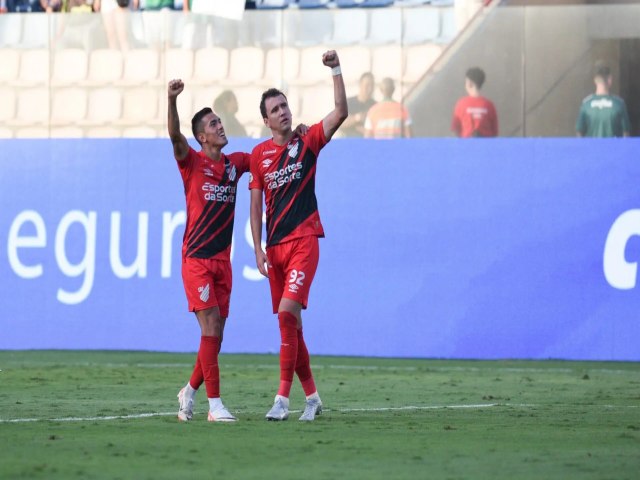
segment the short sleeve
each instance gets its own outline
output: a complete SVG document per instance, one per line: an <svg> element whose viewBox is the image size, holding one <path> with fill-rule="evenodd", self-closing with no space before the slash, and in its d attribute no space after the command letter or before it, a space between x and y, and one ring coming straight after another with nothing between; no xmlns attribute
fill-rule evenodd
<svg viewBox="0 0 640 480"><path fill-rule="evenodd" d="M260 148L254 148L254 149L249 157L250 165L250 170L249 183L248 187L250 190L255 189L264 190L264 188L262 180L262 176L259 171L260 161L259 163L260 153Z"/></svg>

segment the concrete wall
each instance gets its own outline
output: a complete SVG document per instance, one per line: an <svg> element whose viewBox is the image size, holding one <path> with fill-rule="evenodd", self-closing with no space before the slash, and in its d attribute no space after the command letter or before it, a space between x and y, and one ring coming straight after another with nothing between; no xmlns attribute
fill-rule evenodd
<svg viewBox="0 0 640 480"><path fill-rule="evenodd" d="M494 101L498 110L501 136L575 136L575 121L580 103L584 97L593 91L592 72L595 61L602 60L611 65L614 75L613 92L620 94L618 80L621 62L619 39L640 37L640 5L611 5L609 6L501 7L488 10L452 48L438 69L434 69L406 99L415 121L416 134L420 136L450 136L449 126L452 111L457 99L464 95L464 73L470 66L479 66L486 70L487 79L483 92Z"/></svg>

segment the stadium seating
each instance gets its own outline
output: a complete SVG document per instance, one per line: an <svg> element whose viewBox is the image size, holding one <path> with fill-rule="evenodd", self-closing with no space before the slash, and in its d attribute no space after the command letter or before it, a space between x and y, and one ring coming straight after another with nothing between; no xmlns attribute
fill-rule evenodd
<svg viewBox="0 0 640 480"><path fill-rule="evenodd" d="M0 89L0 123L4 123L14 118L16 111L16 91L12 89Z"/></svg>
<svg viewBox="0 0 640 480"><path fill-rule="evenodd" d="M96 49L90 53L87 79L82 83L88 86L111 84L118 82L122 77L124 61L122 53L118 50L106 49Z"/></svg>
<svg viewBox="0 0 640 480"><path fill-rule="evenodd" d="M326 6L327 2L305 2L297 8L287 8L291 2L264 2L257 6L262 9L274 8L277 3L282 11L258 12L247 16L247 28L232 27L230 48L218 44L192 49L173 44L151 46L144 44L144 35L132 30L132 50L107 49L98 36L91 41L97 48L77 48L66 36L59 42L48 41L55 22L42 16L15 16L20 22L9 22L0 17L0 26L21 25L17 30L0 32L0 106L1 138L57 135L67 137L143 136L166 135L166 81L180 77L187 85L177 102L184 132L190 134L190 118L196 110L213 104L214 98L224 89L234 90L239 103L238 116L252 136L258 136L263 128L258 109L259 96L265 88L274 86L286 92L295 121L315 122L324 116L332 101L332 81L328 68L321 63L322 54L330 47L339 52L348 96L356 93L361 74L371 71L377 82L387 75L395 80L399 92L405 91L419 81L457 30L453 9L448 7L360 8L374 5L366 1L333 2L333 8L305 8L313 6ZM26 35L28 48L8 47L18 30L21 42ZM171 22L176 32L174 38L181 38L178 17ZM227 23L214 24L224 29L215 33L215 37L227 34ZM41 28L42 32L31 32L33 25ZM406 0L405 5L419 2Z"/></svg>
<svg viewBox="0 0 640 480"><path fill-rule="evenodd" d="M46 127L50 119L50 90L46 87L37 87L33 88L28 88L20 89L18 95L16 113L13 119L6 121L7 125L18 127L26 127L30 126L41 127Z"/></svg>
<svg viewBox="0 0 640 480"><path fill-rule="evenodd" d="M229 69L227 77L220 80L223 84L231 86L246 85L256 82L263 78L265 57L263 50L258 47L248 46L246 47L239 47L231 51L229 61Z"/></svg>
<svg viewBox="0 0 640 480"><path fill-rule="evenodd" d="M49 83L50 79L50 55L48 49L33 49L21 51L20 65L18 77L13 83L17 86L21 87L25 87L41 85L45 85Z"/></svg>
<svg viewBox="0 0 640 480"><path fill-rule="evenodd" d="M346 9L333 12L333 33L329 42L333 45L338 46L355 44L361 42L366 38L368 30L368 12L361 9Z"/></svg>
<svg viewBox="0 0 640 480"><path fill-rule="evenodd" d="M403 48L399 45L388 45L372 49L372 66L371 70L376 80L380 80L385 77L390 77L396 81L400 80L404 70L403 57Z"/></svg>
<svg viewBox="0 0 640 480"><path fill-rule="evenodd" d="M440 9L436 8L407 8L403 16L403 35L402 37L404 45L412 45L432 41L440 37Z"/></svg>
<svg viewBox="0 0 640 480"><path fill-rule="evenodd" d="M18 15L3 15L0 19L0 47L16 47L20 45L22 34L22 18Z"/></svg>
<svg viewBox="0 0 640 480"><path fill-rule="evenodd" d="M122 117L114 124L129 126L137 126L145 124L161 124L158 109L158 101L159 90L150 88L140 87L127 89L123 95L123 104Z"/></svg>
<svg viewBox="0 0 640 480"><path fill-rule="evenodd" d="M60 50L55 52L54 56L52 77L51 82L53 86L62 85L72 85L79 84L86 79L88 70L88 56L85 50L76 48L71 48Z"/></svg>
<svg viewBox="0 0 640 480"><path fill-rule="evenodd" d="M329 83L330 77L327 67L322 64L322 54L326 51L326 47L323 45L309 47L302 49L300 56L300 71L298 77L292 80L291 84L298 85L314 85L324 83Z"/></svg>
<svg viewBox="0 0 640 480"><path fill-rule="evenodd" d="M198 85L209 85L221 81L227 77L229 66L229 54L226 49L219 47L208 47L195 51L193 82Z"/></svg>
<svg viewBox="0 0 640 480"><path fill-rule="evenodd" d="M4 48L0 50L0 65L3 65L0 69L0 85L5 85L13 82L18 79L20 64L20 51L15 49Z"/></svg>
<svg viewBox="0 0 640 480"><path fill-rule="evenodd" d="M300 55L299 50L292 47L286 47L282 48L275 48L268 50L266 54L265 69L264 75L261 82L264 86L281 88L285 85L296 79L299 73L300 67Z"/></svg>
<svg viewBox="0 0 640 480"><path fill-rule="evenodd" d="M54 90L52 96L52 105L51 118L50 122L52 126L63 126L77 123L85 118L87 110L87 91L81 88L61 88L63 89Z"/></svg>
<svg viewBox="0 0 640 480"><path fill-rule="evenodd" d="M369 32L365 42L369 44L376 45L395 43L399 44L402 37L402 10L398 9L375 9L370 12Z"/></svg>
<svg viewBox="0 0 640 480"><path fill-rule="evenodd" d="M360 45L353 45L355 46L344 47L339 50L339 55L342 66L342 75L348 90L355 89L361 75L371 70L371 50L367 47Z"/></svg>
<svg viewBox="0 0 640 480"><path fill-rule="evenodd" d="M150 49L136 49L128 51L125 55L124 60L124 67L122 79L118 82L123 85L139 85L144 83L157 85L161 83L159 75L159 55L157 51L149 48Z"/></svg>
<svg viewBox="0 0 640 480"><path fill-rule="evenodd" d="M281 9L286 8L290 5L290 0L256 0L256 9Z"/></svg>
<svg viewBox="0 0 640 480"><path fill-rule="evenodd" d="M122 112L122 93L121 89L107 86L108 87L99 88L91 90L88 96L88 100L87 113L84 119L79 123L86 127L96 127L109 125L121 118Z"/></svg>
<svg viewBox="0 0 640 480"><path fill-rule="evenodd" d="M165 83L174 78L179 78L188 83L192 77L194 68L194 52L190 50L178 48L173 48L166 51L164 55L164 77Z"/></svg>

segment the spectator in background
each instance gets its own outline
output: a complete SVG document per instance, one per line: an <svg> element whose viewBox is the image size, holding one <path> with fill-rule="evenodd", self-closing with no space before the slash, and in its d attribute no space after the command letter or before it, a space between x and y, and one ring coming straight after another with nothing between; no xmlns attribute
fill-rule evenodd
<svg viewBox="0 0 640 480"><path fill-rule="evenodd" d="M124 52L128 51L130 47L128 35L127 13L130 9L137 10L139 7L139 0L95 0L94 5L94 9L101 12L109 49L119 49Z"/></svg>
<svg viewBox="0 0 640 480"><path fill-rule="evenodd" d="M41 0L7 0L2 2L7 11L13 13L43 12L44 8Z"/></svg>
<svg viewBox="0 0 640 480"><path fill-rule="evenodd" d="M214 112L220 117L227 136L232 137L246 137L247 133L243 125L238 120L235 115L238 111L238 103L235 94L230 90L225 90L214 99L213 108Z"/></svg>
<svg viewBox="0 0 640 480"><path fill-rule="evenodd" d="M581 105L576 125L577 134L581 137L626 137L630 135L631 127L626 105L623 99L610 93L613 78L609 66L599 65L596 69L594 80L596 91L584 99Z"/></svg>
<svg viewBox="0 0 640 480"><path fill-rule="evenodd" d="M63 2L62 0L40 0L40 4L42 8L42 10L46 11L48 13L59 12L62 10Z"/></svg>
<svg viewBox="0 0 640 480"><path fill-rule="evenodd" d="M168 47L171 38L173 34L173 28L166 16L164 12L174 9L174 0L141 0L140 7L143 11L143 21L145 42L151 47L160 49Z"/></svg>
<svg viewBox="0 0 640 480"><path fill-rule="evenodd" d="M342 134L347 137L363 137L365 132L364 125L366 116L370 108L376 103L373 97L374 86L375 86L373 73L367 72L360 77L358 95L347 98L349 116L342 125L341 130Z"/></svg>
<svg viewBox="0 0 640 480"><path fill-rule="evenodd" d="M463 138L476 137L496 137L498 134L498 124L497 113L494 104L488 99L482 96L480 92L486 77L484 72L481 68L473 67L466 72L465 85L467 96L459 99L455 106L451 127L452 131L459 137Z"/></svg>
<svg viewBox="0 0 640 480"><path fill-rule="evenodd" d="M377 103L370 108L365 119L364 129L366 138L386 139L403 138L409 138L412 136L411 125L411 119L408 111L402 103L393 100L393 94L395 90L395 85L393 80L387 77L382 80L380 88L383 98L381 102Z"/></svg>

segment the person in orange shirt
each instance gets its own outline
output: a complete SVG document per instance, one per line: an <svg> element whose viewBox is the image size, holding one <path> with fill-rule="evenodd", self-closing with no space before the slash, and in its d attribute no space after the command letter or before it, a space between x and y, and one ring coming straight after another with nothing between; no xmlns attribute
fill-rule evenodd
<svg viewBox="0 0 640 480"><path fill-rule="evenodd" d="M476 66L466 71L465 86L468 95L458 100L455 107L451 126L451 130L459 137L465 138L474 137L496 137L498 134L498 122L496 110L494 105L491 101L480 94L480 90L484 83L486 77L484 71Z"/></svg>
<svg viewBox="0 0 640 480"><path fill-rule="evenodd" d="M395 89L394 81L387 77L382 80L380 87L383 96L383 100L370 108L365 119L365 138L387 139L402 138L409 138L412 136L411 127L411 119L408 111L401 102L394 101L392 97Z"/></svg>

